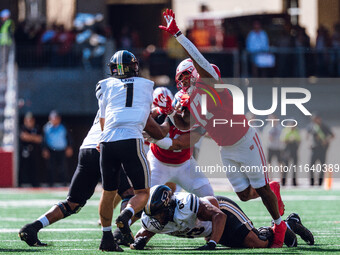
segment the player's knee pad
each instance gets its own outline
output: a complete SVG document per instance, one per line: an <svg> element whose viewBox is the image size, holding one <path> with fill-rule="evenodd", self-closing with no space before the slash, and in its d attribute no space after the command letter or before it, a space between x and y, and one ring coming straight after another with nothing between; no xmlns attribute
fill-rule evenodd
<svg viewBox="0 0 340 255"><path fill-rule="evenodd" d="M80 205L77 206L72 210L69 204L68 205L68 201L62 201L64 202L59 202L57 205L62 212L64 216L64 218L65 218L73 214L75 214L79 212L81 210L82 206L82 205L78 204Z"/></svg>

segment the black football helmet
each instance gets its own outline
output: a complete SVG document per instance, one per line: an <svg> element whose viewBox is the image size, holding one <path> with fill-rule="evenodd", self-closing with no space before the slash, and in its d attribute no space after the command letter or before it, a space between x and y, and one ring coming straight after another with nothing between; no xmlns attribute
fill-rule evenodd
<svg viewBox="0 0 340 255"><path fill-rule="evenodd" d="M126 50L122 50L118 51L111 57L110 62L108 65L109 66L111 75L118 78L126 78L136 76L138 76L139 68L139 64L137 59L134 54Z"/></svg>
<svg viewBox="0 0 340 255"><path fill-rule="evenodd" d="M173 217L176 205L176 202L173 196L172 190L168 186L164 185L157 185L152 187L150 191L150 195L147 203L144 209L144 212L153 219L151 223L157 228L161 230L169 221L173 219Z"/></svg>

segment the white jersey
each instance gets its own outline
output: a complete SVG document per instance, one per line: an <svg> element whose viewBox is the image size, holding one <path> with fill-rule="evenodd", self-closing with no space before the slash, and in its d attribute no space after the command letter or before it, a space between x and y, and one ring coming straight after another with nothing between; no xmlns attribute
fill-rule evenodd
<svg viewBox="0 0 340 255"><path fill-rule="evenodd" d="M101 133L102 133L99 121L99 110L98 110L92 126L87 135L83 141L82 145L81 145L80 149L84 149L91 148L91 149L96 148L97 145L99 141Z"/></svg>
<svg viewBox="0 0 340 255"><path fill-rule="evenodd" d="M150 113L153 98L152 97L154 82L140 77L133 77L125 79L109 78L99 82L96 89L96 95L99 101L100 114L99 115L100 118L105 118L104 130L101 135L100 142L111 142L121 140L143 138L142 133Z"/></svg>
<svg viewBox="0 0 340 255"><path fill-rule="evenodd" d="M151 232L156 233L172 235L174 236L187 238L206 237L211 235L212 229L212 221L201 221L197 218L197 214L199 206L199 199L196 195L188 193L176 193L174 194L176 201L176 206L174 214L173 221L169 221L164 227L163 229L159 229L156 224L153 223L154 219L148 216L143 212L142 216L141 221L143 228Z"/></svg>

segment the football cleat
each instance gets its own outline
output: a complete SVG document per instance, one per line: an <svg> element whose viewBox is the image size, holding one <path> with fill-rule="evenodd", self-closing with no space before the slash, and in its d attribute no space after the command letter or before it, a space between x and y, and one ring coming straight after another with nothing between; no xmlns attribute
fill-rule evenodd
<svg viewBox="0 0 340 255"><path fill-rule="evenodd" d="M128 241L126 240L125 240L124 236L120 230L119 228L116 228L113 233L113 235L115 242L119 245L123 245L129 247Z"/></svg>
<svg viewBox="0 0 340 255"><path fill-rule="evenodd" d="M310 245L314 245L314 237L310 230L309 230L304 226L303 225L300 218L298 214L294 213L292 213L287 217L286 221L291 229L293 230L293 232L300 236L306 243Z"/></svg>
<svg viewBox="0 0 340 255"><path fill-rule="evenodd" d="M27 224L19 230L19 234L18 234L21 240L26 242L29 246L35 246L37 247L42 246L47 246L47 244L43 243L42 244L38 238L38 230L32 225L34 224Z"/></svg>
<svg viewBox="0 0 340 255"><path fill-rule="evenodd" d="M111 230L110 232L106 233L103 234L99 248L99 250L106 251L112 251L123 252L124 250L120 247L119 246L115 241L113 237Z"/></svg>
<svg viewBox="0 0 340 255"><path fill-rule="evenodd" d="M280 191L280 186L279 182L272 181L269 185L270 185L271 190L273 191L276 196L278 201L279 213L282 216L283 215L285 210L285 206L281 198Z"/></svg>
<svg viewBox="0 0 340 255"><path fill-rule="evenodd" d="M117 216L116 223L117 227L119 228L122 234L124 239L128 245L134 243L134 237L132 232L129 226L129 220L131 219L132 215L132 213L128 210L124 209L118 217Z"/></svg>
<svg viewBox="0 0 340 255"><path fill-rule="evenodd" d="M287 229L285 235L284 242L287 246L288 247L297 247L298 241L297 243L297 238L294 232L287 226Z"/></svg>
<svg viewBox="0 0 340 255"><path fill-rule="evenodd" d="M285 222L283 221L278 225L275 224L273 228L274 236L273 242L270 248L281 248L283 245L285 237L286 229L287 231L287 226Z"/></svg>

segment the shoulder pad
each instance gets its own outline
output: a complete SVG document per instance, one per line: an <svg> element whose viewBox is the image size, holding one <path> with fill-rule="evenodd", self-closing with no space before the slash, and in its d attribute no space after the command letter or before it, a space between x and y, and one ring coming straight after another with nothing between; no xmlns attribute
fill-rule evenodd
<svg viewBox="0 0 340 255"><path fill-rule="evenodd" d="M177 208L182 212L194 213L196 214L198 210L199 204L199 199L196 195L187 193L177 193L182 195L176 195L176 199L178 200L177 204Z"/></svg>
<svg viewBox="0 0 340 255"><path fill-rule="evenodd" d="M99 100L101 96L102 96L105 91L107 86L106 85L108 79L104 79L104 80L99 81L96 86L95 92L96 94L96 98Z"/></svg>

